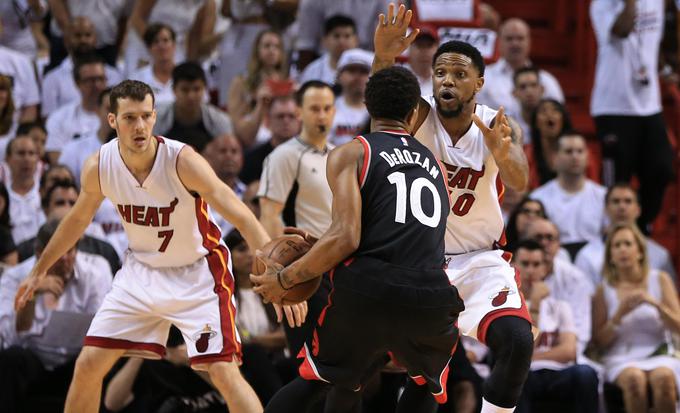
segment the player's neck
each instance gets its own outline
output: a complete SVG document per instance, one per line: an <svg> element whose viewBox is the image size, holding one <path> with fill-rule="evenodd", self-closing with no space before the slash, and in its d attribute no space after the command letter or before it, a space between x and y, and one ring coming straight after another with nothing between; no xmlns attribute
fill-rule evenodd
<svg viewBox="0 0 680 413"><path fill-rule="evenodd" d="M371 132L391 131L395 132L398 131L402 131L406 134L410 134L408 125L405 122L401 121L385 119L373 119L371 123Z"/></svg>
<svg viewBox="0 0 680 413"><path fill-rule="evenodd" d="M306 128L303 128L298 138L305 143L316 148L321 151L325 150L327 142L327 133L321 133L313 134L308 132Z"/></svg>
<svg viewBox="0 0 680 413"><path fill-rule="evenodd" d="M558 174L558 178L557 176L559 186L565 191L570 193L574 193L578 192L582 190L585 184L586 180L585 176L582 174L577 175L573 174L566 174Z"/></svg>
<svg viewBox="0 0 680 413"><path fill-rule="evenodd" d="M477 103L473 102L465 106L460 114L454 117L444 117L437 111L437 115L446 131L451 139L453 145L455 145L460 138L469 130L472 124L472 120L471 116Z"/></svg>
<svg viewBox="0 0 680 413"><path fill-rule="evenodd" d="M141 175L148 174L152 168L156 155L158 143L154 137L152 137L149 145L144 152L134 152L129 150L119 143L119 150L122 158L126 166L133 174L136 178L140 178L136 175Z"/></svg>

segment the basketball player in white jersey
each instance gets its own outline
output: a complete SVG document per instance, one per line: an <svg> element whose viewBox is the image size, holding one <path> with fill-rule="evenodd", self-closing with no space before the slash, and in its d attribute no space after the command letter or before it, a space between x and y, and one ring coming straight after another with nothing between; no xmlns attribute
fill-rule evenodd
<svg viewBox="0 0 680 413"><path fill-rule="evenodd" d="M413 135L433 152L446 167L452 207L448 217L445 244L449 279L457 288L466 305L459 317L460 333L476 338L490 347L497 361L484 387L482 413L513 412L529 369L533 347L530 316L518 287L518 277L509 264L509 257L498 247L504 243L504 225L500 206L505 184L517 190L524 190L528 181L528 165L522 149L521 130L505 116L503 108L498 111L476 103L475 97L484 84L484 60L477 49L464 42L454 41L441 44L433 59L433 96L421 99L418 106L418 118ZM375 34L374 72L393 65L395 60L416 38L418 29L405 36L412 14L401 5L396 13L394 4L390 4L387 17L381 14Z"/></svg>
<svg viewBox="0 0 680 413"><path fill-rule="evenodd" d="M78 358L66 402L65 413L99 412L102 379L114 364L123 355L157 358L164 356L169 327L172 323L182 331L192 367L208 371L211 380L224 398L231 412L262 412L262 407L255 394L238 370L241 343L236 330L230 253L222 241L220 231L211 217L208 204L240 230L252 250L260 248L270 239L253 214L215 174L207 162L190 147L176 141L151 135L156 118L153 93L149 86L142 82L126 80L112 89L110 99L112 108L107 119L118 135L85 162L81 177L82 191L75 205L62 222L30 274L17 293L16 305L19 309L32 299L38 283L55 261L76 243L106 196L116 206L129 240L129 247L123 266L114 279L113 286L93 320Z"/></svg>

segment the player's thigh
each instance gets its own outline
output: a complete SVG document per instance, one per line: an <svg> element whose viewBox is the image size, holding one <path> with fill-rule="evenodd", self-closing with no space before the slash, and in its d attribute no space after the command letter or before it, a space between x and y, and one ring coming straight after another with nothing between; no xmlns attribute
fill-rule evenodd
<svg viewBox="0 0 680 413"><path fill-rule="evenodd" d="M82 376L95 376L103 377L112 367L116 362L127 351L124 349L115 349L90 346L86 345L82 349L76 361L75 370L75 374Z"/></svg>

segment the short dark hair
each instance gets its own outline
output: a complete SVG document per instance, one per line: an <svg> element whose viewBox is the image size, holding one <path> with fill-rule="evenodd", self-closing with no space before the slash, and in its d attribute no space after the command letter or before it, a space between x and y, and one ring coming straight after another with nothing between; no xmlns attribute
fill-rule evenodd
<svg viewBox="0 0 680 413"><path fill-rule="evenodd" d="M308 89L313 88L321 88L321 89L325 88L329 89L333 94L333 88L329 84L319 80L311 80L302 84L298 90L295 95L296 103L301 107L303 103L303 99L305 94Z"/></svg>
<svg viewBox="0 0 680 413"><path fill-rule="evenodd" d="M365 91L365 104L368 112L372 118L392 119L393 120L404 121L412 110L417 106L421 94L419 84L414 74L407 69L397 66L393 66L374 73L369 79Z"/></svg>
<svg viewBox="0 0 680 413"><path fill-rule="evenodd" d="M78 83L80 79L80 71L82 67L87 65L94 64L101 64L104 68L106 64L104 59L99 55L93 52L89 52L75 55L73 59L74 64L73 69L73 77L76 83Z"/></svg>
<svg viewBox="0 0 680 413"><path fill-rule="evenodd" d="M187 81L192 82L196 80L201 80L207 86L207 81L205 73L201 66L198 63L189 61L190 62L185 62L178 65L173 69L172 74L173 87L176 87L180 81Z"/></svg>
<svg viewBox="0 0 680 413"><path fill-rule="evenodd" d="M35 241L35 249L42 252L56 231L60 223L61 219L52 219L47 222L40 227L36 236Z"/></svg>
<svg viewBox="0 0 680 413"><path fill-rule="evenodd" d="M47 133L46 129L42 122L40 121L34 121L30 122L26 122L19 124L19 125L16 132L16 136L23 135L28 135L32 129L37 128L41 130L45 133Z"/></svg>
<svg viewBox="0 0 680 413"><path fill-rule="evenodd" d="M533 239L522 239L517 242L514 247L513 251L514 255L515 258L517 253L520 249L525 249L531 251L540 251L545 253L545 250L539 242Z"/></svg>
<svg viewBox="0 0 680 413"><path fill-rule="evenodd" d="M615 182L612 186L608 188L605 197L605 205L607 205L610 199L612 192L617 189L622 189L631 191L634 195L636 202L640 205L639 195L637 191L627 182Z"/></svg>
<svg viewBox="0 0 680 413"><path fill-rule="evenodd" d="M153 23L147 26L143 36L143 40L147 48L150 48L155 40L157 35L163 30L167 30L170 34L171 38L175 43L176 39L176 34L174 30L168 25L164 23L160 23L156 22L158 23Z"/></svg>
<svg viewBox="0 0 680 413"><path fill-rule="evenodd" d="M147 95L151 95L153 104L155 105L155 98L152 90L150 86L143 82L135 80L125 80L113 87L109 95L110 103L110 111L115 114L117 114L118 106L118 99L128 98L142 103Z"/></svg>
<svg viewBox="0 0 680 413"><path fill-rule="evenodd" d="M468 57L472 60L472 63L478 71L480 77L484 77L485 65L484 60L481 54L477 48L466 42L454 40L441 44L434 55L432 63L434 66L438 57L443 54L448 53L455 53L464 55Z"/></svg>
<svg viewBox="0 0 680 413"><path fill-rule="evenodd" d="M73 173L70 168L63 164L57 164L51 166L42 173L39 183L39 188L45 188L45 187L47 180L48 175L54 170L58 169L62 169L68 171L70 175L70 180L75 183L75 177Z"/></svg>
<svg viewBox="0 0 680 413"><path fill-rule="evenodd" d="M45 194L41 200L41 208L46 209L49 205L49 203L54 192L58 189L73 189L78 195L79 190L75 183L75 182L67 180L62 180L57 181L51 186L46 190Z"/></svg>
<svg viewBox="0 0 680 413"><path fill-rule="evenodd" d="M540 73L539 69L533 66L529 66L525 67L522 67L516 70L513 74L513 84L516 85L519 77L520 76L527 73L533 73L540 81Z"/></svg>
<svg viewBox="0 0 680 413"><path fill-rule="evenodd" d="M296 96L292 94L287 94L289 95L285 95L273 96L271 100L268 108L268 112L271 112L272 108L273 108L275 103L284 103L290 101L294 102L297 106Z"/></svg>
<svg viewBox="0 0 680 413"><path fill-rule="evenodd" d="M112 91L112 89L111 87L107 87L100 93L98 98L98 102L100 106L103 104L106 97L110 95Z"/></svg>
<svg viewBox="0 0 680 413"><path fill-rule="evenodd" d="M330 32L339 27L351 27L356 34L356 25L355 21L350 17L345 15L337 14L332 16L331 16L325 20L323 30L324 36L328 35Z"/></svg>
<svg viewBox="0 0 680 413"><path fill-rule="evenodd" d="M7 144L5 152L5 158L9 158L10 157L12 153L12 149L14 145L14 142L20 139L28 139L32 142L34 142L32 138L31 137L25 134L19 134L17 133Z"/></svg>
<svg viewBox="0 0 680 413"><path fill-rule="evenodd" d="M570 129L565 131L558 136L556 140L557 148L559 150L561 142L563 139L572 137L576 137L581 138L587 145L587 141L586 138L582 134L577 131L573 129Z"/></svg>

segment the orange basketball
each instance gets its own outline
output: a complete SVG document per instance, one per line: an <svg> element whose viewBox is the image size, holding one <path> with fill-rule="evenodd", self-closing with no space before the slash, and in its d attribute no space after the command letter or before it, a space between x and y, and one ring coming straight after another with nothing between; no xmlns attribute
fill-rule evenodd
<svg viewBox="0 0 680 413"><path fill-rule="evenodd" d="M280 264L286 266L295 261L309 251L311 245L300 236L294 234L290 234L275 238L265 245L261 250L265 257L267 257ZM298 303L306 300L313 295L319 286L321 281L321 276L303 283L297 284L288 290L281 303L286 305ZM256 275L261 275L266 271L266 267L264 263L256 257L253 262L252 272Z"/></svg>

